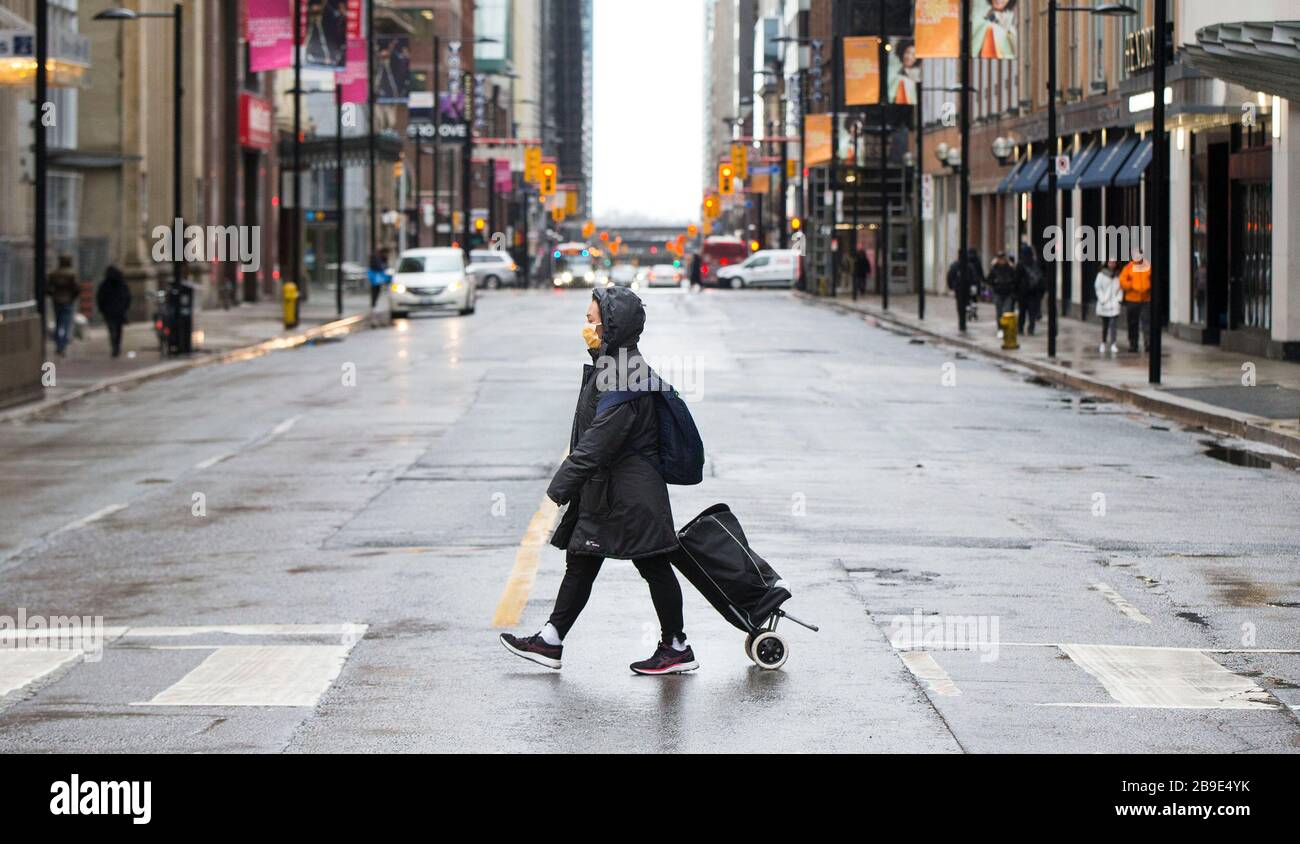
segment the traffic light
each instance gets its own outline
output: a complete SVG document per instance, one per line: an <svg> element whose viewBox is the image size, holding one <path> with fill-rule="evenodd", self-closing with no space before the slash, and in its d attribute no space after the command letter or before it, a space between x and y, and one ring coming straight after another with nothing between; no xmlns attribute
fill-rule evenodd
<svg viewBox="0 0 1300 844"><path fill-rule="evenodd" d="M482 218L476 218L474 221L474 229L478 232L483 232L486 227L486 221Z"/></svg>
<svg viewBox="0 0 1300 844"><path fill-rule="evenodd" d="M730 163L724 163L719 165L718 174L718 183L719 193L724 196L732 194L734 189L733 180L734 180L735 170Z"/></svg>
<svg viewBox="0 0 1300 844"><path fill-rule="evenodd" d="M551 208L551 215L554 222L559 223L565 219L565 209L561 206L556 206Z"/></svg>
<svg viewBox="0 0 1300 844"><path fill-rule="evenodd" d="M600 240L605 243L608 243L610 239L608 231L602 231L600 234Z"/></svg>
<svg viewBox="0 0 1300 844"><path fill-rule="evenodd" d="M540 181L541 175L542 159L542 152L540 147L536 146L529 146L525 148L524 159L524 178L527 183L536 184Z"/></svg>
<svg viewBox="0 0 1300 844"><path fill-rule="evenodd" d="M794 232L800 230L801 226L801 219L797 216L791 218L790 223L791 228Z"/></svg>
<svg viewBox="0 0 1300 844"><path fill-rule="evenodd" d="M746 144L742 143L731 144L731 163L736 176L743 179L748 177L748 148Z"/></svg>
<svg viewBox="0 0 1300 844"><path fill-rule="evenodd" d="M711 195L705 198L704 203L704 210L706 218L710 220L717 217L720 211L717 198Z"/></svg>
<svg viewBox="0 0 1300 844"><path fill-rule="evenodd" d="M698 233L698 227L694 224L690 224L687 229L687 233L690 238L696 237Z"/></svg>
<svg viewBox="0 0 1300 844"><path fill-rule="evenodd" d="M591 238L595 231L596 227L594 221L588 219L584 224L582 230L582 235L585 240ZM566 202L566 211L568 210Z"/></svg>
<svg viewBox="0 0 1300 844"><path fill-rule="evenodd" d="M794 159L786 159L786 179L794 179L796 175L796 163Z"/></svg>
<svg viewBox="0 0 1300 844"><path fill-rule="evenodd" d="M759 251L761 245L759 241L755 239L750 241L750 247L751 251L755 252Z"/></svg>
<svg viewBox="0 0 1300 844"><path fill-rule="evenodd" d="M554 194L556 190L557 174L557 168L555 164L545 163L541 167L541 178L539 191L542 196L550 196Z"/></svg>

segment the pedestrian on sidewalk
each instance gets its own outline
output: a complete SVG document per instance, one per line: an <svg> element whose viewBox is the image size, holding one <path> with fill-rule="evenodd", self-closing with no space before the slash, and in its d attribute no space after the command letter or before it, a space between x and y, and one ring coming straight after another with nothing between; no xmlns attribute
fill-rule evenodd
<svg viewBox="0 0 1300 844"><path fill-rule="evenodd" d="M549 621L538 633L524 638L502 633L499 640L511 653L551 668L560 669L563 642L588 600L595 579L605 558L630 559L648 585L661 630L661 641L651 658L631 664L631 671L644 674L680 673L699 667L683 632L682 593L668 557L678 546L666 484L655 463L659 445L657 406L651 392L596 413L601 395L627 387L646 366L637 345L646 319L642 302L629 288L609 287L594 290L582 333L592 362L586 366L573 422L569 453L556 472L546 493L555 504L567 507L551 539L551 545L566 551L566 568Z"/></svg>
<svg viewBox="0 0 1300 844"><path fill-rule="evenodd" d="M387 251L381 250L372 256L368 271L368 279L370 286L370 293L371 311L375 309L383 287L389 280L387 268Z"/></svg>
<svg viewBox="0 0 1300 844"><path fill-rule="evenodd" d="M870 274L870 265L867 255L863 249L859 247L856 252L854 259L853 270L853 282L859 295L865 295L867 290L867 285Z"/></svg>
<svg viewBox="0 0 1300 844"><path fill-rule="evenodd" d="M995 306L995 325L998 325L997 335L1000 340L1003 336L1003 330L1000 326L1000 317L1006 313L1013 313L1016 307L1017 287L1016 275L1005 251L998 251L995 256L988 278L993 294Z"/></svg>
<svg viewBox="0 0 1300 844"><path fill-rule="evenodd" d="M1031 243L1022 243L1015 271L1017 297L1019 301L1019 330L1021 334L1034 335L1037 322L1041 317L1041 308L1042 298L1045 291L1043 270Z"/></svg>
<svg viewBox="0 0 1300 844"><path fill-rule="evenodd" d="M698 289L702 287L702 256L697 251L692 257L690 272L690 284L693 289Z"/></svg>
<svg viewBox="0 0 1300 844"><path fill-rule="evenodd" d="M1118 261L1113 259L1106 262L1096 276L1094 284L1096 301L1096 312L1102 323L1102 338L1098 353L1105 355L1108 344L1111 355L1118 353L1117 340L1117 324L1123 292L1119 280L1120 269Z"/></svg>
<svg viewBox="0 0 1300 844"><path fill-rule="evenodd" d="M47 277L47 288L54 307L56 323L54 339L58 356L65 356L67 347L71 339L76 305L81 293L80 284L72 267L72 257L61 253L58 257L58 267Z"/></svg>
<svg viewBox="0 0 1300 844"><path fill-rule="evenodd" d="M121 270L114 265L110 265L105 272L105 277L97 289L96 302L105 322L109 335L112 358L120 357L123 329L127 321L131 298L131 293Z"/></svg>
<svg viewBox="0 0 1300 844"><path fill-rule="evenodd" d="M1140 249L1135 249L1133 260L1128 263L1120 273L1119 283L1122 290L1127 320L1129 353L1139 353L1138 343L1139 327L1142 335L1143 349L1149 349L1150 341L1151 265Z"/></svg>

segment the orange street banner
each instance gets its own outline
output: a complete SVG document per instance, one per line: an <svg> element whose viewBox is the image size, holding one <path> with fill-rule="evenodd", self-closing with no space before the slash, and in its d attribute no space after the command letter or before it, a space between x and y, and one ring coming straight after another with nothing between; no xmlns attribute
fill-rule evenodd
<svg viewBox="0 0 1300 844"><path fill-rule="evenodd" d="M959 58L960 54L961 0L916 0L915 13L915 54L917 58Z"/></svg>
<svg viewBox="0 0 1300 844"><path fill-rule="evenodd" d="M845 106L878 104L879 100L880 73L879 60L880 39L876 37L844 37L842 41Z"/></svg>
<svg viewBox="0 0 1300 844"><path fill-rule="evenodd" d="M830 162L832 158L831 133L831 114L811 114L804 117L806 166L815 166Z"/></svg>

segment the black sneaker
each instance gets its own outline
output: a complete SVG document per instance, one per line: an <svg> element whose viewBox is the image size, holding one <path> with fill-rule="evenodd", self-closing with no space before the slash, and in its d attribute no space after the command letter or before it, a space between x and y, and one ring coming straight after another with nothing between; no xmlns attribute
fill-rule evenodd
<svg viewBox="0 0 1300 844"><path fill-rule="evenodd" d="M636 673L646 675L657 675L681 673L697 669L699 666L689 645L682 651L675 650L669 643L661 642L656 651L650 658L630 665L630 669Z"/></svg>
<svg viewBox="0 0 1300 844"><path fill-rule="evenodd" d="M552 669L561 669L562 645L553 646L546 643L540 634L524 638L520 638L510 634L501 634L499 638L504 647L509 651L523 658Z"/></svg>

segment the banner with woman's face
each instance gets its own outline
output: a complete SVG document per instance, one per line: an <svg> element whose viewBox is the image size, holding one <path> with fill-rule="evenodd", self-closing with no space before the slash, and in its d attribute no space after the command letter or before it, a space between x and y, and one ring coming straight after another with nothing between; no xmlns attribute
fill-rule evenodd
<svg viewBox="0 0 1300 844"><path fill-rule="evenodd" d="M918 105L918 85L921 81L921 67L914 41L909 38L895 38L890 40L890 49L888 53L886 83L887 101L892 104L905 105Z"/></svg>
<svg viewBox="0 0 1300 844"><path fill-rule="evenodd" d="M972 0L971 37L971 56L975 58L996 59L1013 59L1017 58L1018 0Z"/></svg>

